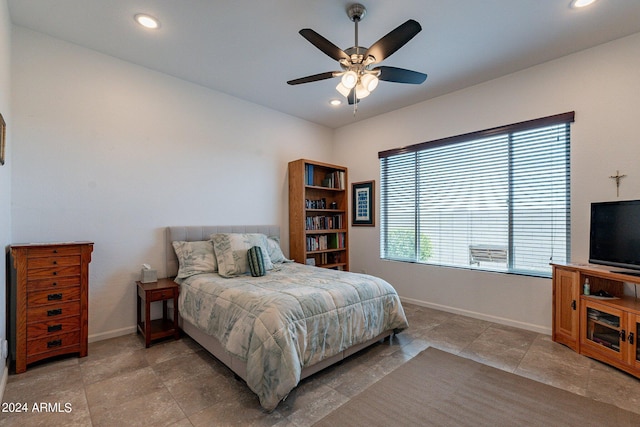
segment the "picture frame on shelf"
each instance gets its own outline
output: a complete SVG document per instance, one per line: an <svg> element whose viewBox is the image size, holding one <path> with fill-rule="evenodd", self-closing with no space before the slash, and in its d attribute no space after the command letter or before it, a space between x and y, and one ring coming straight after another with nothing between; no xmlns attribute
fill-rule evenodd
<svg viewBox="0 0 640 427"><path fill-rule="evenodd" d="M375 226L375 192L375 181L371 180L372 181L367 181L352 183L352 226Z"/></svg>

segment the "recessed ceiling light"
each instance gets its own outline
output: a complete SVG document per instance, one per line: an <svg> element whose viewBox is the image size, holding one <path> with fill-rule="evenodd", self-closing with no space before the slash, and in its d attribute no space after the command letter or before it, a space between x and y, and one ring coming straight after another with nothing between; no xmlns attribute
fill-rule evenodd
<svg viewBox="0 0 640 427"><path fill-rule="evenodd" d="M134 16L135 21L144 27L150 29L155 29L159 28L160 24L158 20L155 18L149 15L143 14L138 14Z"/></svg>
<svg viewBox="0 0 640 427"><path fill-rule="evenodd" d="M329 101L330 105L334 106L338 106L342 104L342 101L338 99L333 99Z"/></svg>
<svg viewBox="0 0 640 427"><path fill-rule="evenodd" d="M594 3L597 0L573 0L571 3L571 7L574 8L580 8L588 6Z"/></svg>

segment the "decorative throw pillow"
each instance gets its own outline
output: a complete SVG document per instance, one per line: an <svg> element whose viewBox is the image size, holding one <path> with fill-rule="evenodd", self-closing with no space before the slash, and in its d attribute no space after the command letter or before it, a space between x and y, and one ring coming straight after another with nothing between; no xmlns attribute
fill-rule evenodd
<svg viewBox="0 0 640 427"><path fill-rule="evenodd" d="M256 277L264 276L266 273L262 251L260 246L252 246L247 252L248 262L251 276Z"/></svg>
<svg viewBox="0 0 640 427"><path fill-rule="evenodd" d="M179 269L175 281L180 284L186 278L196 274L207 273L213 273L217 271L218 267L214 251L213 244L211 240L205 241L176 241L172 242L173 247L179 262Z"/></svg>
<svg viewBox="0 0 640 427"><path fill-rule="evenodd" d="M262 251L265 267L266 270L273 270L273 265L268 255L267 244L267 238L264 234L254 233L220 233L211 235L213 243L214 251L218 264L218 273L224 277L232 277L245 274L249 272L249 267L247 257L247 251L254 246L259 246Z"/></svg>
<svg viewBox="0 0 640 427"><path fill-rule="evenodd" d="M274 236L269 236L267 239L267 248L269 257L274 264L276 263L291 262L291 260L287 259L284 255L281 249L280 245L279 238Z"/></svg>

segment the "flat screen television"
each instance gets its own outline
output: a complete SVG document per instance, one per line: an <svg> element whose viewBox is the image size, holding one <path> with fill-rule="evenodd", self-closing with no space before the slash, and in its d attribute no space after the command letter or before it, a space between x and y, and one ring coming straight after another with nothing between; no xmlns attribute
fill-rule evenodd
<svg viewBox="0 0 640 427"><path fill-rule="evenodd" d="M631 201L599 202L591 204L589 259L590 263L640 270L640 199Z"/></svg>

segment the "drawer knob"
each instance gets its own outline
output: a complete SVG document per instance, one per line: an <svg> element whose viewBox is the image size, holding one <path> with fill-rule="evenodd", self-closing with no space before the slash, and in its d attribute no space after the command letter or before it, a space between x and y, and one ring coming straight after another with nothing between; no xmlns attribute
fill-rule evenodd
<svg viewBox="0 0 640 427"><path fill-rule="evenodd" d="M47 348L51 348L58 347L62 345L62 340L60 339L56 340L50 341L47 343Z"/></svg>
<svg viewBox="0 0 640 427"><path fill-rule="evenodd" d="M54 271L52 274L55 276L57 276L57 272Z"/></svg>
<svg viewBox="0 0 640 427"><path fill-rule="evenodd" d="M62 330L62 325L60 324L56 324L58 325L49 325L47 329L47 330L49 333L58 331Z"/></svg>
<svg viewBox="0 0 640 427"><path fill-rule="evenodd" d="M60 308L58 309L48 310L47 312L47 316L54 316L61 315L62 313L62 309Z"/></svg>
<svg viewBox="0 0 640 427"><path fill-rule="evenodd" d="M53 261L53 265L57 265L57 261Z"/></svg>
<svg viewBox="0 0 640 427"><path fill-rule="evenodd" d="M47 297L48 301L53 301L62 300L63 295L62 293L59 293L55 294L49 294Z"/></svg>

